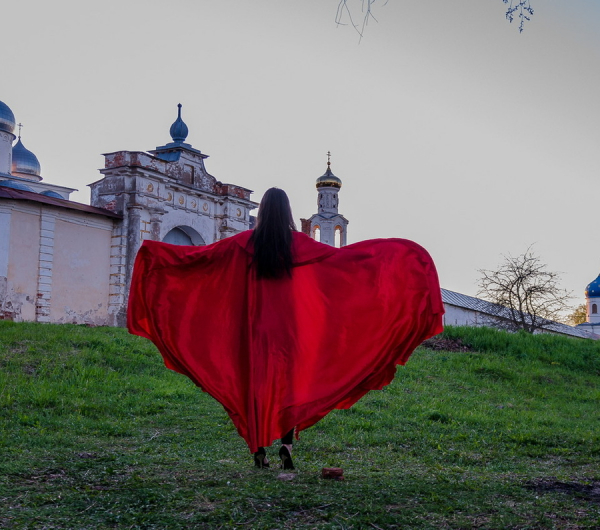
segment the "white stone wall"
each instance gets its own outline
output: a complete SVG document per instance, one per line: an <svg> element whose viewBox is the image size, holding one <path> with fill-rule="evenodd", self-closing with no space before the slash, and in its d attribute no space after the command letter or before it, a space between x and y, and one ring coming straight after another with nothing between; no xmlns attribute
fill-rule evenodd
<svg viewBox="0 0 600 530"><path fill-rule="evenodd" d="M113 220L104 216L36 203L21 201L2 200L0 207L0 318L22 321L85 323L95 325L114 324L109 313L110 257Z"/></svg>
<svg viewBox="0 0 600 530"><path fill-rule="evenodd" d="M460 326L478 326L485 325L486 319L485 315L484 315L479 312L471 310L448 304L444 304L445 310L446 311L443 317L443 325Z"/></svg>
<svg viewBox="0 0 600 530"><path fill-rule="evenodd" d="M52 271L52 291L50 317L50 322L81 323L92 323L96 325L107 325L111 323L109 318L110 250L113 222L99 216L66 215L62 212L55 220Z"/></svg>
<svg viewBox="0 0 600 530"><path fill-rule="evenodd" d="M36 319L36 288L38 280L39 254L38 244L40 239L40 227L39 212L25 205L7 204L3 202L0 207L0 318L20 321L27 320L32 321ZM20 262L14 261L13 256L20 256Z"/></svg>

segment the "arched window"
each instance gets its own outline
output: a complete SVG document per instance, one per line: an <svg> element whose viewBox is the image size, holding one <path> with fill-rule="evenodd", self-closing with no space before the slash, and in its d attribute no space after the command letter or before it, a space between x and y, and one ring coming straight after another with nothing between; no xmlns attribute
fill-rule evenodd
<svg viewBox="0 0 600 530"><path fill-rule="evenodd" d="M342 227L338 225L335 227L334 238L334 245L336 248L340 248L342 243Z"/></svg>
<svg viewBox="0 0 600 530"><path fill-rule="evenodd" d="M597 314L598 310L597 312L597 305L598 304L594 303L592 305L592 311L591 309L592 314Z"/></svg>
<svg viewBox="0 0 600 530"><path fill-rule="evenodd" d="M163 239L163 242L177 245L198 246L204 245L206 244L201 235L197 231L190 227L186 226L179 226L170 230Z"/></svg>
<svg viewBox="0 0 600 530"><path fill-rule="evenodd" d="M319 225L315 225L312 230L312 238L315 240L319 242L321 241L320 227Z"/></svg>

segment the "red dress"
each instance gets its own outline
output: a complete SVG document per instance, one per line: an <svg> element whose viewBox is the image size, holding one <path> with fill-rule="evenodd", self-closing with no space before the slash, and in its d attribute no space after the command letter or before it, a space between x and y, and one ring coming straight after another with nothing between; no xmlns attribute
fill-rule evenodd
<svg viewBox="0 0 600 530"><path fill-rule="evenodd" d="M400 239L386 239L363 241L339 249L319 243L301 233L294 233L293 246L294 266L291 278L257 280L251 267L251 230L204 247L178 246L152 241L145 241L136 258L129 299L128 328L130 332L150 339L159 348L167 367L185 375L222 404L253 453L260 446L267 446L296 426L296 433L314 424L335 408L348 408L370 390L381 388L393 379L397 364L405 364L412 352L423 340L442 331L443 304L435 266L427 252L414 242Z"/></svg>

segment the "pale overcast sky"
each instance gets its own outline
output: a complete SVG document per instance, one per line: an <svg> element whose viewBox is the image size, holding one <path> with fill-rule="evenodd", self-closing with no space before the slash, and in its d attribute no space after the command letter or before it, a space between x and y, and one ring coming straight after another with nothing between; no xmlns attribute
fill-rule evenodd
<svg viewBox="0 0 600 530"><path fill-rule="evenodd" d="M296 220L316 212L315 179L325 172L327 150L332 152L332 170L343 181L339 211L349 219L349 242L378 237L411 238L427 248L437 263L443 287L474 296L477 290L478 269L496 267L503 253L521 254L531 242L552 271L563 271L563 286L575 292L574 304L583 302L583 289L600 271L600 245L597 241L595 198L600 196L600 1L596 0L531 0L535 13L522 34L504 19L505 5L499 0L390 0L376 8L377 23L370 24L361 43L351 27L336 27L334 19L339 0L106 0L99 2L64 0L25 0L1 3L3 53L0 97L23 124L23 144L39 157L45 181L80 189L72 198L89 203L88 183L99 179L103 153L120 150L148 150L171 141L168 132L180 101L189 131L188 142L209 156L206 169L218 179L253 189L257 203L266 189L276 185L289 192Z"/></svg>

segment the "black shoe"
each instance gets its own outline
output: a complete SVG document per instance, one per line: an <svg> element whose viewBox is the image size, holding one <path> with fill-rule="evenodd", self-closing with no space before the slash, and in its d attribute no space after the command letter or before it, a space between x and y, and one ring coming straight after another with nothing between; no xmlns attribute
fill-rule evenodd
<svg viewBox="0 0 600 530"><path fill-rule="evenodd" d="M254 453L254 461L255 467L262 468L269 468L270 466L269 461L265 462L266 454L264 447L259 447L258 451Z"/></svg>
<svg viewBox="0 0 600 530"><path fill-rule="evenodd" d="M282 446L279 451L279 456L281 460L282 464L282 468L285 470L295 470L293 463L290 452L286 446Z"/></svg>

